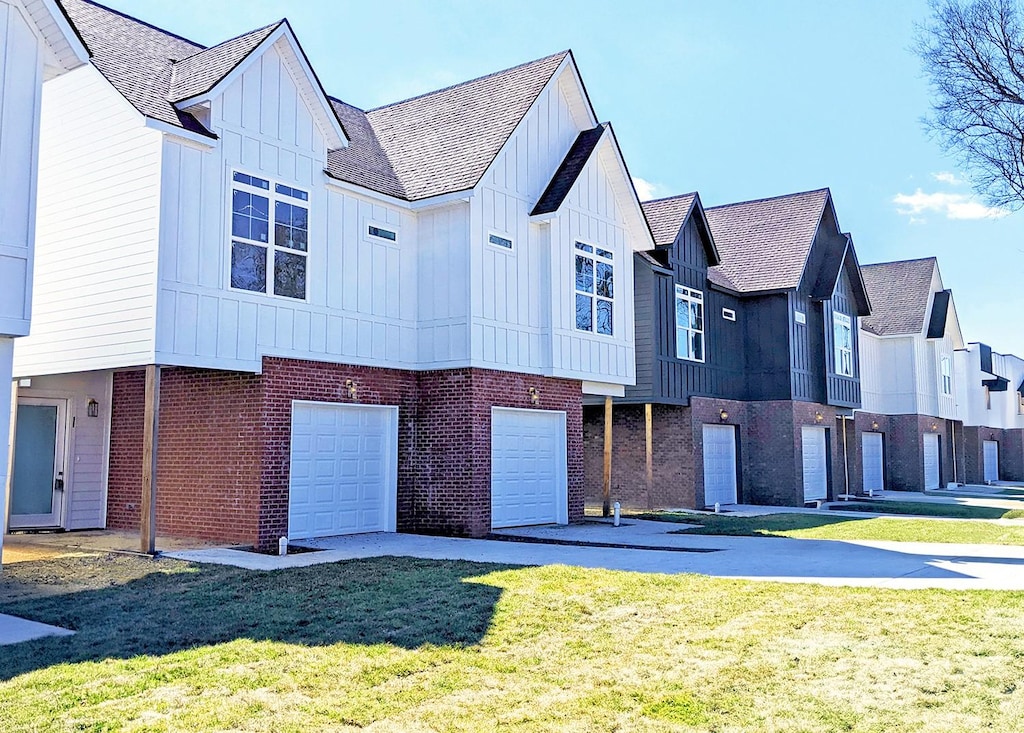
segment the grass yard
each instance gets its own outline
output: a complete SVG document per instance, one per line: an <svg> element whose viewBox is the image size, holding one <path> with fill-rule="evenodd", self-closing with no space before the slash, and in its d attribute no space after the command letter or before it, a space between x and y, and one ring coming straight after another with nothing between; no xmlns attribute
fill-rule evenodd
<svg viewBox="0 0 1024 733"><path fill-rule="evenodd" d="M1024 593L871 590L722 580L696 576L664 576L558 567L526 568L406 559L356 561L268 573L121 556L19 563L5 568L0 583L0 610L76 628L76 637L34 641L0 650L0 731L60 730L317 731L367 727L388 731L446 730L701 731L931 731L1024 730Z"/></svg>
<svg viewBox="0 0 1024 733"><path fill-rule="evenodd" d="M1021 511L996 507L905 501L875 500L877 501L858 501L836 502L830 505L833 510L920 516L970 519L989 519L1010 518L1005 516L1013 511Z"/></svg>
<svg viewBox="0 0 1024 733"><path fill-rule="evenodd" d="M862 518L805 513L781 513L750 517L724 515L658 512L635 515L639 518L700 525L695 528L679 529L678 533L689 534L739 536L775 536L808 539L896 541L979 544L1024 545L1024 525L1015 525L973 521L921 519L896 517L868 517Z"/></svg>

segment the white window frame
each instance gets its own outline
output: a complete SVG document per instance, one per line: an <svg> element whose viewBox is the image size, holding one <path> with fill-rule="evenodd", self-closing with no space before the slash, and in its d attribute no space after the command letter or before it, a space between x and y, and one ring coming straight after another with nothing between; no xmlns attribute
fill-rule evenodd
<svg viewBox="0 0 1024 733"><path fill-rule="evenodd" d="M704 295L702 291L689 288L676 283L675 287L674 310L676 345L676 358L699 363L704 363L706 359L706 310L704 304ZM690 315L688 325L684 326L679 321L679 302L685 303L687 311ZM700 358L694 356L692 336L699 335L700 347ZM699 313L701 328L695 327L693 316L694 308L699 308Z"/></svg>
<svg viewBox="0 0 1024 733"><path fill-rule="evenodd" d="M838 311L833 311L833 340L835 365L835 373L840 376L849 377L854 377L853 337L852 322L851 317ZM844 329L847 333L849 346L842 346L837 336L838 329Z"/></svg>
<svg viewBox="0 0 1024 733"><path fill-rule="evenodd" d="M947 355L940 358L940 374L942 394L946 396L952 395L952 383L951 360Z"/></svg>
<svg viewBox="0 0 1024 733"><path fill-rule="evenodd" d="M309 302L309 247L312 242L311 231L311 203L312 193L309 188L296 185L263 174L232 167L228 172L227 231L227 286L230 291L286 300L290 302ZM233 229L234 205L234 194L235 190L262 196L268 200L268 238L267 242L235 235ZM241 244L266 248L266 270L265 289L261 291L232 286L232 269L233 249L236 242ZM306 251L279 245L276 240L275 211L277 201L306 208ZM306 262L306 279L303 298L274 293L276 258L278 252L304 257ZM234 180L235 174L248 176L268 183L268 189ZM307 195L305 200L277 191L278 184Z"/></svg>
<svg viewBox="0 0 1024 733"><path fill-rule="evenodd" d="M722 307L722 319L733 322L737 321L736 311L732 309Z"/></svg>
<svg viewBox="0 0 1024 733"><path fill-rule="evenodd" d="M794 310L794 320L796 324L805 325L807 322L806 313L798 310Z"/></svg>
<svg viewBox="0 0 1024 733"><path fill-rule="evenodd" d="M488 231L486 242L489 246L503 253L508 254L515 252L515 239L510 235L494 230ZM494 242L490 238L495 237L509 242L509 246L505 246Z"/></svg>
<svg viewBox="0 0 1024 733"><path fill-rule="evenodd" d="M579 239L573 241L572 277L573 281L571 313L575 330L603 337L614 338L615 332L615 278L616 268L614 260L614 252L609 248ZM588 292L578 289L576 262L576 257L582 257L590 260L592 264L593 280L592 291ZM601 296L597 292L597 264L603 264L611 268L612 276L612 297ZM576 307L578 296L584 296L589 298L591 302L591 328L587 329L580 327L576 318L577 314ZM606 302L610 304L612 319L612 327L610 333L603 333L598 330L598 302ZM607 255L597 254L604 251Z"/></svg>
<svg viewBox="0 0 1024 733"><path fill-rule="evenodd" d="M368 242L397 246L401 237L398 226L383 223L378 221L366 219L363 225L363 239ZM395 237L393 240L370 232L370 227L394 233Z"/></svg>

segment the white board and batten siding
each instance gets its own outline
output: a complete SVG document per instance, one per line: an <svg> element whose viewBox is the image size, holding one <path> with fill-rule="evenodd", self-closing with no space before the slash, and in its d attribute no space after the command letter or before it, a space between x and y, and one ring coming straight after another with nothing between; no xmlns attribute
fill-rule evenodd
<svg viewBox="0 0 1024 733"><path fill-rule="evenodd" d="M13 4L0 0L0 139L0 238L0 326L0 336L21 336L28 333L31 310L32 252L40 107L40 90L43 80L42 46L30 20L17 2Z"/></svg>
<svg viewBox="0 0 1024 733"><path fill-rule="evenodd" d="M66 400L67 435L62 437L66 454L63 464L65 468L65 485L62 527L68 530L104 528L106 519L106 501L112 386L112 372L84 372L75 374L34 377L29 387L18 387L18 398L42 398ZM90 418L87 409L90 398L97 401L99 415Z"/></svg>
<svg viewBox="0 0 1024 733"><path fill-rule="evenodd" d="M89 65L48 82L44 87L40 137L38 214L32 334L18 342L15 352L15 377L100 369L153 362L160 190L161 134L145 127L141 116Z"/></svg>
<svg viewBox="0 0 1024 733"><path fill-rule="evenodd" d="M223 141L208 151L169 136L164 145L162 246L160 268L161 280L157 327L157 354L161 362L259 371L263 354L371 365L414 366L416 359L416 222L410 212L328 186L323 172L328 146L278 49L281 40L241 74L211 104L211 125ZM305 301L230 289L230 200L233 174L235 170L308 191L309 237ZM396 243L374 240L365 233L369 222L394 229L398 235Z"/></svg>
<svg viewBox="0 0 1024 733"><path fill-rule="evenodd" d="M609 181L605 163L594 154L556 215L544 223L531 222L528 216L580 132L593 126L572 72L566 68L540 96L488 170L471 203L470 285L472 321L470 339L472 365L623 384L634 382L634 370L631 286L632 278L631 250L624 222ZM613 304L614 335L608 336L576 331L573 286L574 244L577 240L614 252L614 282L618 290ZM491 233L513 240L511 250L487 242Z"/></svg>
<svg viewBox="0 0 1024 733"><path fill-rule="evenodd" d="M417 229L416 258L419 286L416 291L416 301L418 305L418 334L417 361L432 368L464 365L469 361L470 235L469 225L470 205L464 201L452 205L420 211L417 215Z"/></svg>

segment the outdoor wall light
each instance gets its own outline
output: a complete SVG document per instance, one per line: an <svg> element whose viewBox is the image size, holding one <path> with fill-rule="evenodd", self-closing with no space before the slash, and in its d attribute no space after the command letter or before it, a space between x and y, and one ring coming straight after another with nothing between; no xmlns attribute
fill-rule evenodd
<svg viewBox="0 0 1024 733"><path fill-rule="evenodd" d="M99 403L94 399L90 399L87 404L87 417L99 417Z"/></svg>
<svg viewBox="0 0 1024 733"><path fill-rule="evenodd" d="M528 388L528 392L530 400L533 405L539 405L540 395L539 391L536 387L532 386Z"/></svg>
<svg viewBox="0 0 1024 733"><path fill-rule="evenodd" d="M820 423L822 422L824 418L821 412L816 412L814 417L815 421L815 422Z"/></svg>
<svg viewBox="0 0 1024 733"><path fill-rule="evenodd" d="M723 410L720 410L719 417L722 422L724 422L728 420L729 414L725 409L721 409Z"/></svg>
<svg viewBox="0 0 1024 733"><path fill-rule="evenodd" d="M877 421L873 421L871 424L872 431L873 430L877 430L879 426L878 422Z"/></svg>
<svg viewBox="0 0 1024 733"><path fill-rule="evenodd" d="M345 385L348 395L350 399L356 399L357 389L354 380L350 379L346 379Z"/></svg>
<svg viewBox="0 0 1024 733"><path fill-rule="evenodd" d="M934 422L931 426L931 429L933 432L938 430L938 425L935 423Z"/></svg>

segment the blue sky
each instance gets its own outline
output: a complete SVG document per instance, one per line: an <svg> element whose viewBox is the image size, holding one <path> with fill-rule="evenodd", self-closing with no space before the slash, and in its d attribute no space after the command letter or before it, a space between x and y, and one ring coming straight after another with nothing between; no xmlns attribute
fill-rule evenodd
<svg viewBox="0 0 1024 733"><path fill-rule="evenodd" d="M368 109L572 47L599 117L612 122L639 188L656 197L697 190L707 206L829 186L842 228L853 233L861 263L937 255L946 287L952 288L966 339L987 342L997 351L1024 354L1024 213L993 212L977 202L956 163L925 135L919 119L928 112L928 87L911 50L914 23L927 18L927 1L860 0L854 3L784 0L768 2L540 2L369 2L242 0L108 0L105 4L208 46L287 16L329 94Z"/></svg>

